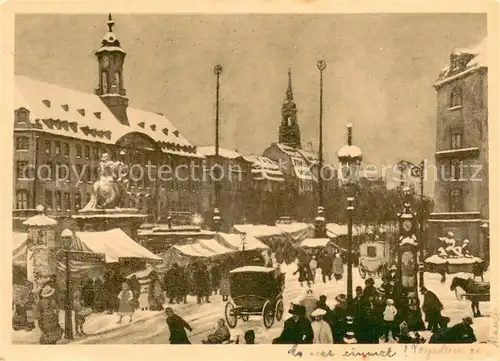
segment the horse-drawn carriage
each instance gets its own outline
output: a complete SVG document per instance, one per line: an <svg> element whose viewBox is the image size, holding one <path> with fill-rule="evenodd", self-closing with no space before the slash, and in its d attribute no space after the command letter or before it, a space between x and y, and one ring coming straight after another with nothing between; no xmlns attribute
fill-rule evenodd
<svg viewBox="0 0 500 361"><path fill-rule="evenodd" d="M245 266L234 269L229 272L230 277L230 293L231 299L225 304L225 316L227 323L230 328L236 327L238 318L241 318L244 322L248 321L250 316L257 315L261 316L265 327L270 328L273 324L275 318L278 322L282 319L284 312L283 298L284 280L284 274L276 275L276 269L258 266Z"/></svg>
<svg viewBox="0 0 500 361"><path fill-rule="evenodd" d="M466 279L459 277L454 277L450 286L450 290L455 292L455 295L458 300L469 300L471 303L471 307L475 317L480 315L479 302L490 302L490 282L480 282L476 281L472 278Z"/></svg>
<svg viewBox="0 0 500 361"><path fill-rule="evenodd" d="M390 254L389 244L376 240L374 241L368 241L361 244L359 250L359 261L358 270L361 278L365 279L367 275L371 277L377 276L382 277L391 261Z"/></svg>

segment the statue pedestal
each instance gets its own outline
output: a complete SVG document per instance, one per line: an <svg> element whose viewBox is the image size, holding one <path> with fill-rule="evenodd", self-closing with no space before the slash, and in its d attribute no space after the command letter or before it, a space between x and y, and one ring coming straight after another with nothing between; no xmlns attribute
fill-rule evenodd
<svg viewBox="0 0 500 361"><path fill-rule="evenodd" d="M147 215L138 213L138 209L130 208L116 208L114 209L102 209L82 210L72 217L75 221L80 231L105 231L117 228L121 229L130 237L135 241L138 241L137 232L139 228L145 221Z"/></svg>

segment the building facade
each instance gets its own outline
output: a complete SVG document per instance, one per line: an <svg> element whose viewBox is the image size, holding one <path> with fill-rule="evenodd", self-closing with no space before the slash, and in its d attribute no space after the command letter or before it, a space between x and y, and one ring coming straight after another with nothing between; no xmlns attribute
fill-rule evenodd
<svg viewBox="0 0 500 361"><path fill-rule="evenodd" d="M15 76L14 149L13 206L14 218L19 219L39 205L44 205L52 215L66 217L84 207L90 199L98 173L98 165L106 152L112 160L119 160L128 166L127 196L122 206L138 208L149 215L152 220L166 218L168 211L201 212L201 176L191 177L186 175L199 171L203 157L189 141L183 137L168 119L161 114L129 107L124 84L124 61L126 55L113 31L114 23L110 15L107 25L109 29L96 53L98 68L98 85L93 94L76 91L22 76ZM177 168L182 169L183 175L178 177L173 173Z"/></svg>
<svg viewBox="0 0 500 361"><path fill-rule="evenodd" d="M215 182L219 181L220 198L218 206L222 220L222 229L228 230L235 224L249 223L262 224L273 224L279 219L279 197L282 193L283 175L278 165L270 159L262 156L250 155L243 155L233 150L219 148L219 158L215 157L215 147L211 146L198 147L198 152L206 157L203 166L204 177L202 185L202 214L206 223L210 221L215 207Z"/></svg>
<svg viewBox="0 0 500 361"><path fill-rule="evenodd" d="M281 216L287 216L297 220L311 222L317 215L319 183L318 181L320 173L318 154L302 148L300 129L297 117L297 107L294 99L292 87L291 72L288 71L288 84L281 112L281 122L279 128L278 143L273 143L263 152L263 156L277 162L285 177L282 193L279 202ZM333 167L325 166L322 171L323 177L323 206L327 209L328 204L332 199L333 192L338 185L336 172Z"/></svg>
<svg viewBox="0 0 500 361"><path fill-rule="evenodd" d="M437 107L436 150L435 157L437 173L435 188L435 208L429 219L431 242L437 244L437 237L442 236L448 231L453 231L458 242L469 238L472 252L483 258L489 258L489 237L487 232L489 221L488 156L488 69L486 54L486 38L478 45L470 49L461 49L451 52L448 66L440 75L434 86L437 93Z"/></svg>

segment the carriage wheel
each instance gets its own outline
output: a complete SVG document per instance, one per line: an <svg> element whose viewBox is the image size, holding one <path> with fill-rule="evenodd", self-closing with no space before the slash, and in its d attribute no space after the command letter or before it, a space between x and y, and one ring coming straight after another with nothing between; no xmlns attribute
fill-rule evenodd
<svg viewBox="0 0 500 361"><path fill-rule="evenodd" d="M365 279L366 277L366 271L363 267L362 265L358 265L358 270L360 275L362 279Z"/></svg>
<svg viewBox="0 0 500 361"><path fill-rule="evenodd" d="M273 326L275 314L274 316L274 310L272 306L270 300L266 301L263 307L262 312L263 322L266 329L268 329Z"/></svg>
<svg viewBox="0 0 500 361"><path fill-rule="evenodd" d="M465 296L466 296L466 292L461 288L457 286L455 289L455 295L458 301L459 300L464 300Z"/></svg>
<svg viewBox="0 0 500 361"><path fill-rule="evenodd" d="M242 315L241 317L244 322L247 322L249 319L249 315L245 314L246 315Z"/></svg>
<svg viewBox="0 0 500 361"><path fill-rule="evenodd" d="M227 302L225 308L225 315L226 321L229 327L232 328L236 327L237 323L237 317L236 315L232 315L231 312L235 307L234 306L231 302Z"/></svg>
<svg viewBox="0 0 500 361"><path fill-rule="evenodd" d="M276 305L275 315L276 319L278 322L281 321L284 313L284 308L283 301L280 299L279 299Z"/></svg>

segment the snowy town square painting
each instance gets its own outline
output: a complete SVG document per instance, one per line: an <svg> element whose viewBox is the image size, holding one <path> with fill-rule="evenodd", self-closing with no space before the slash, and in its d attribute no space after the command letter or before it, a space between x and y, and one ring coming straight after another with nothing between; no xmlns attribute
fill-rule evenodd
<svg viewBox="0 0 500 361"><path fill-rule="evenodd" d="M467 350L483 350L496 343L498 313L490 287L495 259L490 240L488 93L488 68L492 61L491 45L499 41L488 31L486 13L310 14L125 14L117 12L90 14L15 14L13 96L12 201L12 343L18 345L118 344L283 345L296 356L305 344L324 344L317 350L353 349L369 344L404 358L403 344L424 350L427 344L469 344Z"/></svg>

